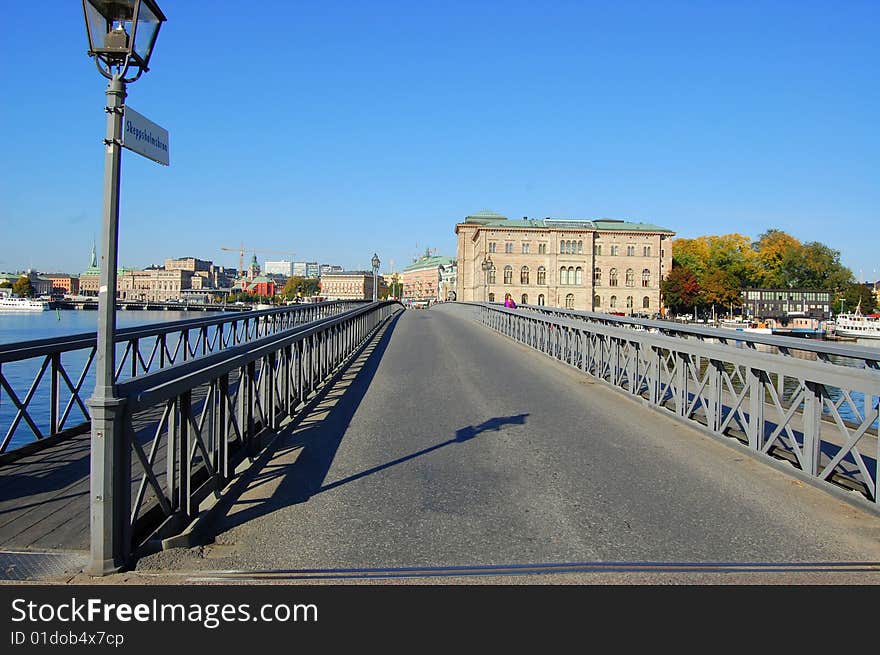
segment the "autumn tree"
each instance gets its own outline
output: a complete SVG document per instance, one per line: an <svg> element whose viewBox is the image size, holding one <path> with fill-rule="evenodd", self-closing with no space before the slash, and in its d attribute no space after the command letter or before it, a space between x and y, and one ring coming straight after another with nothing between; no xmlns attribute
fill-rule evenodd
<svg viewBox="0 0 880 655"><path fill-rule="evenodd" d="M674 266L669 274L661 283L661 288L664 304L675 313L682 313L686 310L690 309L700 302L701 287L696 275L690 268L683 266Z"/></svg>

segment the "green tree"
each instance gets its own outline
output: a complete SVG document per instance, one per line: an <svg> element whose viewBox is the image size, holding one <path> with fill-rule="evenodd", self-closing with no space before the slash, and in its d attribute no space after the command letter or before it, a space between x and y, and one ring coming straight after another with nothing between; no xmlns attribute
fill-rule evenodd
<svg viewBox="0 0 880 655"><path fill-rule="evenodd" d="M4 281L0 281L0 288L10 288L13 286L11 282L7 280L2 280Z"/></svg>
<svg viewBox="0 0 880 655"><path fill-rule="evenodd" d="M22 297L33 297L33 290L29 278L26 276L21 276L12 286L12 290L15 295Z"/></svg>
<svg viewBox="0 0 880 655"><path fill-rule="evenodd" d="M671 271L661 284L661 289L665 305L675 313L684 313L691 309L700 302L701 287L696 274L689 268L682 266L673 266Z"/></svg>
<svg viewBox="0 0 880 655"><path fill-rule="evenodd" d="M836 312L841 312L845 313L854 312L858 306L862 314L866 314L873 313L877 308L876 299L871 289L866 285L855 282L851 282L843 288L836 298L833 309ZM841 298L843 302L841 305Z"/></svg>
<svg viewBox="0 0 880 655"><path fill-rule="evenodd" d="M291 276L287 281L279 295L286 300L293 300L298 297L307 298L318 294L319 287L318 280L313 278L307 278L299 276Z"/></svg>

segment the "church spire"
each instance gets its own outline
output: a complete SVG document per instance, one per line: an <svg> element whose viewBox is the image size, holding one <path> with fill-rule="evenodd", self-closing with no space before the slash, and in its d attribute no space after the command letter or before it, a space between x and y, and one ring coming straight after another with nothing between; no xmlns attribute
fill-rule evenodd
<svg viewBox="0 0 880 655"><path fill-rule="evenodd" d="M90 255L89 266L91 268L96 268L97 266L96 247L93 239L93 243Z"/></svg>

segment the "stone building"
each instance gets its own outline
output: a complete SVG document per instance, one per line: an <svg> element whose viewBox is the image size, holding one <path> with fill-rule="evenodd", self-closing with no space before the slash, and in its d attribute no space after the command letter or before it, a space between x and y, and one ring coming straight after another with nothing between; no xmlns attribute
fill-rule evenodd
<svg viewBox="0 0 880 655"><path fill-rule="evenodd" d="M446 283L448 288L450 278L454 276L455 258L434 255L427 249L425 254L408 266L404 268L400 275L400 282L402 286L402 300L416 302L436 302L449 299L442 294L443 285L441 285L444 271L446 275Z"/></svg>
<svg viewBox="0 0 880 655"><path fill-rule="evenodd" d="M611 219L510 219L490 211L482 211L455 225L458 241L457 300L501 302L509 291L518 304L530 304L627 315L652 315L661 311L660 283L671 269L673 231L651 224ZM482 262L490 259L494 268L484 275Z"/></svg>
<svg viewBox="0 0 880 655"><path fill-rule="evenodd" d="M373 273L369 271L345 271L323 274L320 279L320 297L329 300L372 300L373 294ZM383 281L381 276L376 276L381 290Z"/></svg>

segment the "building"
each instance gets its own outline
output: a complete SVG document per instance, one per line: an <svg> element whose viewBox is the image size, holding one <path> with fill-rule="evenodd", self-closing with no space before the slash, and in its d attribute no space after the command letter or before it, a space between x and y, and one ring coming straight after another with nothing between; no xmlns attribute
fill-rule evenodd
<svg viewBox="0 0 880 655"><path fill-rule="evenodd" d="M448 264L445 265L441 264L438 268L439 278L439 299L442 301L453 301L457 299L457 262L453 260Z"/></svg>
<svg viewBox="0 0 880 655"><path fill-rule="evenodd" d="M305 277L313 279L318 279L321 275L320 265L316 262L306 262L306 270Z"/></svg>
<svg viewBox="0 0 880 655"><path fill-rule="evenodd" d="M72 295L79 295L79 276L60 273L53 273L51 274L45 274L44 277L52 281L52 290L51 295L55 296Z"/></svg>
<svg viewBox="0 0 880 655"><path fill-rule="evenodd" d="M325 264L321 264L319 268L319 275L322 277L327 274L340 273L344 272L343 267L338 265Z"/></svg>
<svg viewBox="0 0 880 655"><path fill-rule="evenodd" d="M285 260L281 260L279 261L268 261L264 262L264 273L267 275L278 275L286 278L290 277L294 274L293 270L294 266L293 262Z"/></svg>
<svg viewBox="0 0 880 655"><path fill-rule="evenodd" d="M454 227L458 238L457 267L457 300L499 302L510 292L517 304L530 304L618 314L650 316L662 312L660 284L671 269L673 231L653 224L612 219L567 219L553 218L512 220L493 212L485 210L467 217ZM484 260L490 260L494 268L485 274L482 266Z"/></svg>
<svg viewBox="0 0 880 655"><path fill-rule="evenodd" d="M430 250L426 250L425 254L402 270L399 280L402 285L402 301L407 302L435 302L448 299L448 285L456 266L456 262L454 258L439 256L431 254ZM442 276L445 271L447 282L445 296L442 290Z"/></svg>
<svg viewBox="0 0 880 655"><path fill-rule="evenodd" d="M785 323L789 318L802 317L817 319L826 319L830 317L832 308L832 292L812 289L747 289L742 292L743 309L747 317L765 320L770 319Z"/></svg>
<svg viewBox="0 0 880 655"><path fill-rule="evenodd" d="M328 273L320 277L320 296L327 300L373 300L373 271L343 271ZM381 276L377 276L380 290L383 283Z"/></svg>

